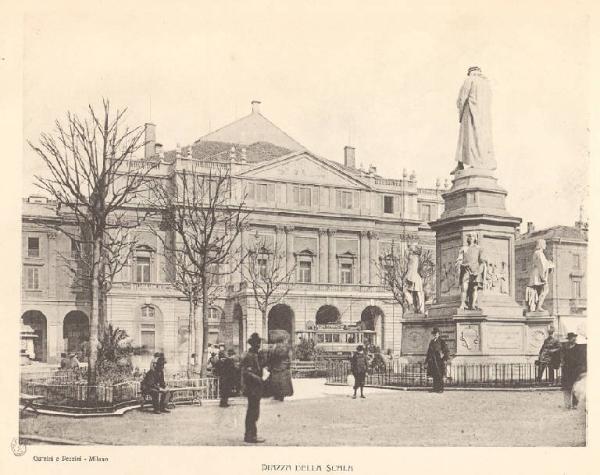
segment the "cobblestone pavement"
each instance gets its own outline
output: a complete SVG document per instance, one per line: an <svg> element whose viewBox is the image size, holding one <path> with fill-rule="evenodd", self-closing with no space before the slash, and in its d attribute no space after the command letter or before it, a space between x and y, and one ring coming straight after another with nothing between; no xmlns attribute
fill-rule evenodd
<svg viewBox="0 0 600 475"><path fill-rule="evenodd" d="M452 391L441 394L418 391L402 391L365 389L366 399L351 399L351 388L325 386L319 381L299 381L295 382L295 396L282 403L263 399L259 424L259 436L266 437L268 445L301 446L583 446L586 439L586 415L584 410L571 411L563 409L561 392ZM211 404L178 407L169 414L155 415L150 412L131 411L122 416L78 419L59 416L25 416L21 422L21 434L33 436L57 438L94 444L129 445L243 445L245 402L238 398L231 407L223 409Z"/></svg>

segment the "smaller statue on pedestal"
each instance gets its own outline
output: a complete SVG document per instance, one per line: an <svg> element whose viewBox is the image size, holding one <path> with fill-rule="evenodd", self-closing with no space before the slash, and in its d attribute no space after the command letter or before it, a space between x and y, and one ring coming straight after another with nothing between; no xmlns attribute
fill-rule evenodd
<svg viewBox="0 0 600 475"><path fill-rule="evenodd" d="M548 293L548 278L550 270L554 268L554 264L546 258L544 251L546 247L546 241L540 238L536 243L536 247L534 252L531 266L529 283L526 289L526 298L529 311L543 311L542 307L545 299Z"/></svg>
<svg viewBox="0 0 600 475"><path fill-rule="evenodd" d="M478 291L482 289L484 284L487 271L487 263L482 249L478 244L475 234L469 233L466 236L467 245L460 250L456 263L457 269L459 273L459 281L461 288L461 304L459 309L480 310L477 305L478 301Z"/></svg>
<svg viewBox="0 0 600 475"><path fill-rule="evenodd" d="M409 306L410 307L411 303L415 313L424 313L424 294L422 277L420 275L418 271L419 267L419 258L421 254L420 248L412 244L408 249L408 253L407 272L405 277L404 290L405 297Z"/></svg>

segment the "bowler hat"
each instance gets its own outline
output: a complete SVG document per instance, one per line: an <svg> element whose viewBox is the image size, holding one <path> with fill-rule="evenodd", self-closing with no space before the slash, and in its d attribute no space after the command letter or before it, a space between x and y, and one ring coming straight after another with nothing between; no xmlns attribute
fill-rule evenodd
<svg viewBox="0 0 600 475"><path fill-rule="evenodd" d="M567 338L576 337L577 337L577 334L573 332L568 332L567 334Z"/></svg>
<svg viewBox="0 0 600 475"><path fill-rule="evenodd" d="M358 345L356 349L358 350L356 351L363 351L364 348L363 345Z"/></svg>
<svg viewBox="0 0 600 475"><path fill-rule="evenodd" d="M247 341L250 345L255 344L259 344L262 340L260 336L256 332L252 334L251 334L250 338Z"/></svg>
<svg viewBox="0 0 600 475"><path fill-rule="evenodd" d="M440 331L438 327L434 327L432 330L431 334L441 333L440 332Z"/></svg>
<svg viewBox="0 0 600 475"><path fill-rule="evenodd" d="M473 66L468 68L468 74L469 74L473 71L480 71L480 68L477 66Z"/></svg>
<svg viewBox="0 0 600 475"><path fill-rule="evenodd" d="M233 349L229 349L228 351L227 349L227 354L228 356L232 356L235 355L235 351Z"/></svg>

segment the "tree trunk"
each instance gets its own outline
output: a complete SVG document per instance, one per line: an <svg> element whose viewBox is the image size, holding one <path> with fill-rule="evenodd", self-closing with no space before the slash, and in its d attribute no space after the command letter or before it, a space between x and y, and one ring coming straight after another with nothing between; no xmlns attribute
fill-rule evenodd
<svg viewBox="0 0 600 475"><path fill-rule="evenodd" d="M188 324L187 359L187 374L188 378L192 378L193 369L192 354L194 353L195 331L195 307L192 296L190 296L188 301L189 305Z"/></svg>
<svg viewBox="0 0 600 475"><path fill-rule="evenodd" d="M194 352L196 356L195 361L194 373L198 375L202 374L201 373L202 363L204 357L203 352L203 347L201 326L200 317L198 313L197 305L193 305L193 316L192 316L194 325L193 332Z"/></svg>
<svg viewBox="0 0 600 475"><path fill-rule="evenodd" d="M99 258L101 247L101 237L96 237L93 244L92 263L91 296L90 334L88 368L88 384L93 387L96 383L96 371L98 343L99 305L100 301L98 281L99 271Z"/></svg>
<svg viewBox="0 0 600 475"><path fill-rule="evenodd" d="M207 370L207 349L209 329L208 325L209 313L208 290L208 286L207 282L202 282L202 332L201 349L202 353L201 364L201 376L206 378Z"/></svg>
<svg viewBox="0 0 600 475"><path fill-rule="evenodd" d="M261 309L262 321L262 327L263 337L264 339L265 337L267 344L269 340L268 329L267 312L265 307L264 309Z"/></svg>

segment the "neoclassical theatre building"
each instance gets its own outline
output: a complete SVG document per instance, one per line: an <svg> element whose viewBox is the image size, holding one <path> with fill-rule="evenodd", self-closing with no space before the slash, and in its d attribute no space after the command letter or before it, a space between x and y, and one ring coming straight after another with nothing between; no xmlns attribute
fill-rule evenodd
<svg viewBox="0 0 600 475"><path fill-rule="evenodd" d="M372 165L366 170L356 165L354 148L348 146L339 151L344 163L318 156L293 139L261 114L259 102L253 101L251 114L202 137L188 146L166 151L156 141L156 126L146 124L145 160L159 161L155 174L164 179L172 179L184 170L208 171L213 166L229 166L232 178L246 190L246 204L253 211L240 239L247 246L253 239L278 240L285 252L286 267L296 269L291 289L283 301L268 310L268 330L282 328L295 335L316 323L354 324L362 321L376 333L376 345L395 354L401 353L402 309L382 285L377 263L388 252L392 242L401 247L408 240L417 240L426 248L435 249L435 238L427 223L438 218L442 211L441 187L419 188L414 172L399 179L383 178ZM22 322L36 331L35 360L53 363L58 361L62 352L79 352L89 337L89 302L73 288L66 260L78 258L77 249L68 236L51 229L63 219L55 203L43 197L30 197L24 200L22 212L23 265L22 278ZM141 227L136 231L139 243L134 257L115 279L108 300L108 322L126 330L136 345L145 347L147 355L159 350L164 351L172 367L186 364L188 348L188 304L170 283L160 242L150 231ZM267 335L252 294L239 269L222 282L223 291L211 310L209 343L223 343L239 352L245 350L245 341L252 332Z"/></svg>

